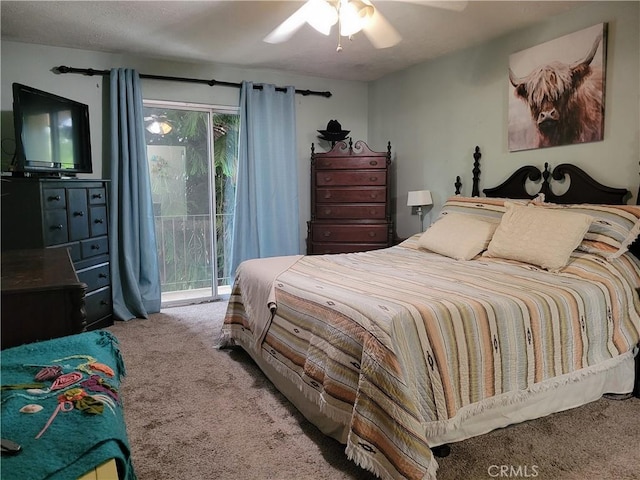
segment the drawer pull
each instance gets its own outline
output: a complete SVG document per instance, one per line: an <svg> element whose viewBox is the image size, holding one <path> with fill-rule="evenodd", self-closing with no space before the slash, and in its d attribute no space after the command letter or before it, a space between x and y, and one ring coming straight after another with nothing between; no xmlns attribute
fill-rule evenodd
<svg viewBox="0 0 640 480"><path fill-rule="evenodd" d="M369 233L369 237L373 238L374 237L376 236L376 232L370 231Z"/></svg>
<svg viewBox="0 0 640 480"><path fill-rule="evenodd" d="M332 211L331 209L325 209L324 212L325 215L330 215Z"/></svg>
<svg viewBox="0 0 640 480"><path fill-rule="evenodd" d="M100 303L101 306L108 306L109 304L110 303L105 300L101 300Z"/></svg>
<svg viewBox="0 0 640 480"><path fill-rule="evenodd" d="M372 160L369 162L371 166L375 166L379 163L375 160Z"/></svg>
<svg viewBox="0 0 640 480"><path fill-rule="evenodd" d="M370 196L370 198L375 199L379 196L378 195L377 193L371 193Z"/></svg>
<svg viewBox="0 0 640 480"><path fill-rule="evenodd" d="M100 249L100 245L98 244L94 244L89 247L93 250L98 250Z"/></svg>
<svg viewBox="0 0 640 480"><path fill-rule="evenodd" d="M102 224L104 223L104 219L98 218L100 219L96 219L95 218L94 223L98 224Z"/></svg>
<svg viewBox="0 0 640 480"><path fill-rule="evenodd" d="M325 176L324 180L327 182L330 182L332 179L332 177L330 176Z"/></svg>
<svg viewBox="0 0 640 480"><path fill-rule="evenodd" d="M100 273L98 276L98 278L108 278L108 275L104 273Z"/></svg>
<svg viewBox="0 0 640 480"><path fill-rule="evenodd" d="M60 195L56 195L54 196L50 196L48 197L48 201L59 201L61 200L61 196Z"/></svg>
<svg viewBox="0 0 640 480"><path fill-rule="evenodd" d="M372 182L373 182L377 181L377 177L371 177L368 179Z"/></svg>
<svg viewBox="0 0 640 480"><path fill-rule="evenodd" d="M72 214L75 216L82 217L84 216L84 212L82 211L77 211Z"/></svg>
<svg viewBox="0 0 640 480"><path fill-rule="evenodd" d="M324 197L325 199L329 199L332 198L332 194L330 192L326 192L328 193L325 193Z"/></svg>
<svg viewBox="0 0 640 480"><path fill-rule="evenodd" d="M63 230L63 228L64 228L62 224L57 224L59 225L53 225L51 226L51 230Z"/></svg>
<svg viewBox="0 0 640 480"><path fill-rule="evenodd" d="M98 199L102 199L103 197L104 196L100 193L96 193L98 194L94 194L93 193L92 198Z"/></svg>
<svg viewBox="0 0 640 480"><path fill-rule="evenodd" d="M324 237L329 237L331 236L331 232L329 231L324 231L323 234Z"/></svg>

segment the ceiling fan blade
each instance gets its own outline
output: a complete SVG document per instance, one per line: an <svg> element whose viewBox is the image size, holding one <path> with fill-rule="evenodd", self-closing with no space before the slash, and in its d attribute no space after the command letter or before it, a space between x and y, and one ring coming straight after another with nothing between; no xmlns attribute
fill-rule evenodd
<svg viewBox="0 0 640 480"><path fill-rule="evenodd" d="M284 42L288 40L307 22L308 14L308 9L309 3L306 3L297 10L263 39L265 42L274 44Z"/></svg>
<svg viewBox="0 0 640 480"><path fill-rule="evenodd" d="M363 31L374 47L379 49L384 48L388 48L395 45L401 41L401 36L397 31L376 8L374 9L369 22L363 27Z"/></svg>

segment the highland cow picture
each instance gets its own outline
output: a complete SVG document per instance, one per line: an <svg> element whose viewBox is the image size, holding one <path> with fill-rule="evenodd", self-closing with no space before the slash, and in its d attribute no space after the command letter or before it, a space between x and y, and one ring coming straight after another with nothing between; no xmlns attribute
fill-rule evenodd
<svg viewBox="0 0 640 480"><path fill-rule="evenodd" d="M515 151L599 141L603 140L605 87L607 24L602 23L513 54L509 56L509 83L508 140L509 151Z"/></svg>

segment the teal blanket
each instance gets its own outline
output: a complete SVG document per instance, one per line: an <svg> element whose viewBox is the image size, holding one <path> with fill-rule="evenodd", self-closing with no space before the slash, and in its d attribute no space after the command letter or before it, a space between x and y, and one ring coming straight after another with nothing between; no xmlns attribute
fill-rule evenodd
<svg viewBox="0 0 640 480"><path fill-rule="evenodd" d="M14 347L0 352L2 393L1 426L1 437L12 440L22 445L22 452L13 456L2 456L0 476L2 480L71 480L79 477L111 458L116 458L120 480L137 480L131 461L122 407L122 399L118 394L121 378L126 374L117 340L110 332L100 330ZM88 384L86 388L77 383L69 387L48 391L54 380L44 380L40 389L46 393L29 393L25 386L36 382L35 376L42 366L61 366L64 374L74 372L82 374L82 382L91 379L106 387L111 393L93 391ZM97 409L81 410L83 404L73 403L74 407L68 411L60 410L40 438L36 439L58 406L58 395L78 386L88 395L106 395L111 401L102 402ZM34 414L21 413L20 409L27 404L38 404L45 408ZM114 375L110 376L109 368L102 368L101 363L113 370Z"/></svg>

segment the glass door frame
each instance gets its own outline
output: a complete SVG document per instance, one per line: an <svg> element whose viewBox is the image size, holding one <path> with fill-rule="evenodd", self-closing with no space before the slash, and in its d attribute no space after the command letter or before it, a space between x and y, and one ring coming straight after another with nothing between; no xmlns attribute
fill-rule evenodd
<svg viewBox="0 0 640 480"><path fill-rule="evenodd" d="M178 298L166 301L162 293L161 308L202 303L219 300L221 298L218 285L218 268L216 226L216 204L214 146L213 123L213 115L217 113L228 114L239 114L239 107L234 107L195 103L159 100L143 99L143 107L196 111L207 113L208 134L207 151L209 168L208 169L209 206L210 224L209 238L212 260L211 264L213 269L211 291L211 295L202 297Z"/></svg>

